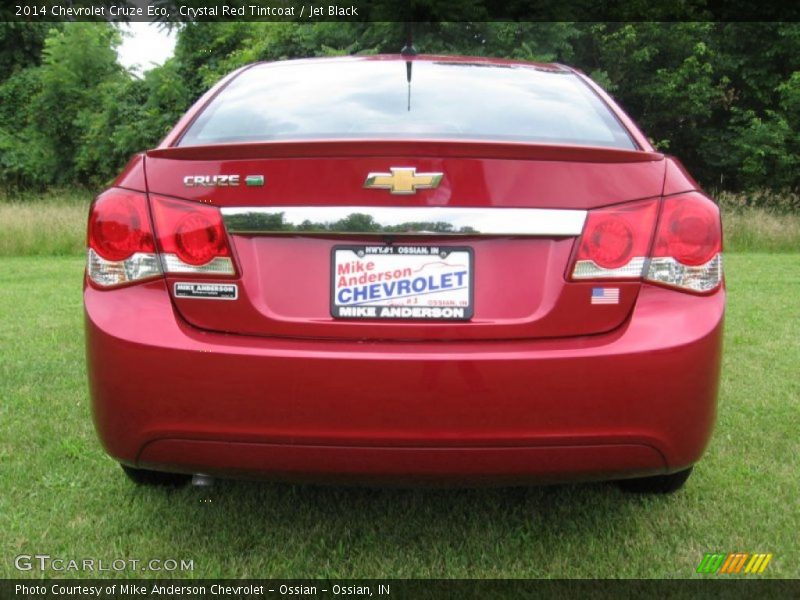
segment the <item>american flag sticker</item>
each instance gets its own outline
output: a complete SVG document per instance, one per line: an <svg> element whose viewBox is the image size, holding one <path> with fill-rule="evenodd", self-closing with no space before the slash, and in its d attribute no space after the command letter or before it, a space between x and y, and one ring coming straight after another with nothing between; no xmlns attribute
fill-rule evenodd
<svg viewBox="0 0 800 600"><path fill-rule="evenodd" d="M596 287L592 289L591 300L591 304L619 304L619 288L614 288Z"/></svg>

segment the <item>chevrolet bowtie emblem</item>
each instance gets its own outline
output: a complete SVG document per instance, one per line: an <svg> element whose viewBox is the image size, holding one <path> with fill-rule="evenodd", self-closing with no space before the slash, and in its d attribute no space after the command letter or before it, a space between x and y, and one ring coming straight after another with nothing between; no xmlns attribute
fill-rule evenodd
<svg viewBox="0 0 800 600"><path fill-rule="evenodd" d="M416 173L416 167L390 167L391 173L369 173L364 184L364 188L379 189L389 189L391 194L404 195L414 194L419 189L432 189L437 187L442 179L443 173Z"/></svg>

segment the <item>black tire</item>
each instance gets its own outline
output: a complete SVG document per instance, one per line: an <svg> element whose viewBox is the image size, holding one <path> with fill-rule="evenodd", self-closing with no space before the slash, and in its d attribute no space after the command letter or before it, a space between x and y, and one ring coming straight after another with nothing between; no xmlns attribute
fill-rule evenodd
<svg viewBox="0 0 800 600"><path fill-rule="evenodd" d="M682 488L692 472L693 466L687 469L667 475L621 480L617 482L623 491L630 493L647 494L671 494Z"/></svg>
<svg viewBox="0 0 800 600"><path fill-rule="evenodd" d="M171 473L140 469L135 468L124 465L120 465L129 479L138 485L149 486L179 487L188 483L191 477L190 475L175 473Z"/></svg>

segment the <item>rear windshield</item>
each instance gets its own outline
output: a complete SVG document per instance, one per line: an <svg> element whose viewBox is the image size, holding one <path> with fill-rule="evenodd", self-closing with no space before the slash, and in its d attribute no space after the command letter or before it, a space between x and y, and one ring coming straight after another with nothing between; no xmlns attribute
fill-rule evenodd
<svg viewBox="0 0 800 600"><path fill-rule="evenodd" d="M406 62L398 60L340 60L260 64L241 73L207 106L181 139L180 146L206 145L223 143L317 139L466 139L583 145L635 149L631 138L600 98L573 73L541 70L533 67L414 60L409 84Z"/></svg>

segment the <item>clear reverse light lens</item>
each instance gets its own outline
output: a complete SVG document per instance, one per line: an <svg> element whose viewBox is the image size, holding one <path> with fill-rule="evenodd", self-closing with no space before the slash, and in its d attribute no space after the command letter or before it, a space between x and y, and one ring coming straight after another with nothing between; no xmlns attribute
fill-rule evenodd
<svg viewBox="0 0 800 600"><path fill-rule="evenodd" d="M135 253L126 259L117 261L104 259L91 248L87 251L87 271L91 281L100 286L105 287L115 286L158 276L162 273L157 255L153 253Z"/></svg>
<svg viewBox="0 0 800 600"><path fill-rule="evenodd" d="M643 257L635 257L626 264L620 267L608 269L600 266L591 260L580 260L576 262L572 275L572 279L579 280L583 279L622 278L636 279L641 277L646 259Z"/></svg>
<svg viewBox="0 0 800 600"><path fill-rule="evenodd" d="M657 257L651 259L645 279L651 281L675 287L701 292L711 291L719 286L722 280L722 255L719 253L703 265L695 266L687 266L670 257Z"/></svg>
<svg viewBox="0 0 800 600"><path fill-rule="evenodd" d="M165 253L161 255L166 273L197 273L221 275L235 275L235 269L231 258L227 257L215 257L205 264L199 265L195 265L184 262L175 254Z"/></svg>

